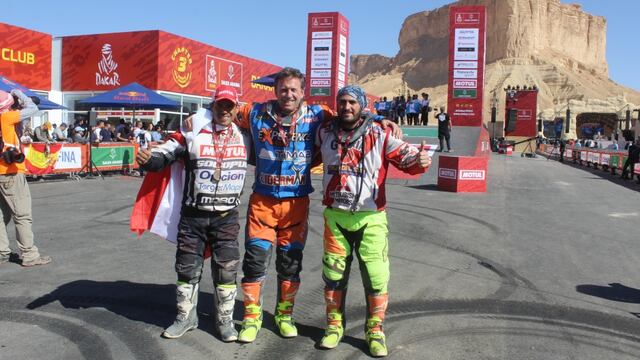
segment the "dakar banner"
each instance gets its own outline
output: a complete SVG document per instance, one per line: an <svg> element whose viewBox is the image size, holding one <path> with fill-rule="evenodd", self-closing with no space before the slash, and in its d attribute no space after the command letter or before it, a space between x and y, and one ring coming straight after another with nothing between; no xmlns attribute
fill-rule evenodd
<svg viewBox="0 0 640 360"><path fill-rule="evenodd" d="M308 13L307 57L306 66L306 78L305 97L310 103L328 105L331 109L336 109L336 98L337 90L343 87L347 84L349 53L349 22L344 16L337 12L328 12L324 13Z"/></svg>
<svg viewBox="0 0 640 360"><path fill-rule="evenodd" d="M157 89L181 93L195 94L202 96L211 96L219 84L234 87L237 91L241 102L260 102L274 98L273 87L252 83L253 80L278 72L281 67L221 49L183 37L161 31L157 56L158 62L158 84Z"/></svg>
<svg viewBox="0 0 640 360"><path fill-rule="evenodd" d="M145 31L141 32L132 32L62 37L62 91L106 91L135 82L152 89L157 89L157 54L159 31Z"/></svg>
<svg viewBox="0 0 640 360"><path fill-rule="evenodd" d="M251 81L280 71L280 67L162 31L141 31L135 32L74 36L64 37L62 41L62 91L90 91L110 90L133 82L137 82L151 89L210 97L218 85L228 85L236 88L242 102L264 101L274 97L273 87L251 83Z"/></svg>
<svg viewBox="0 0 640 360"><path fill-rule="evenodd" d="M449 48L448 105L447 111L450 115L453 126L482 126L483 91L484 83L485 52L486 38L485 32L486 26L486 10L484 6L450 6Z"/></svg>
<svg viewBox="0 0 640 360"><path fill-rule="evenodd" d="M52 36L50 35L2 23L0 23L0 74L30 89L48 91L51 89L51 58Z"/></svg>
<svg viewBox="0 0 640 360"><path fill-rule="evenodd" d="M538 90L506 90L505 109L505 134L509 136L535 137L537 134L537 100ZM515 127L508 126L510 120L514 120L509 118L510 112L515 112ZM509 127L514 130L508 131Z"/></svg>

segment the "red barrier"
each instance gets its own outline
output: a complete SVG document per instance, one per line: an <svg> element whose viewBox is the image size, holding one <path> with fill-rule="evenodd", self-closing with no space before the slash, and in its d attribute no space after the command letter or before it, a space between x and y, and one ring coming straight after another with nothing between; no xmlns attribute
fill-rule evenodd
<svg viewBox="0 0 640 360"><path fill-rule="evenodd" d="M488 160L488 157L471 157L459 156L455 157L451 156L442 155L439 157L438 176L438 188L442 190L456 192L486 192Z"/></svg>
<svg viewBox="0 0 640 360"><path fill-rule="evenodd" d="M48 146L44 143L22 144L22 150L25 154L25 160L26 174L35 175L40 175L66 173L79 172L86 163L86 145L78 144L54 143Z"/></svg>
<svg viewBox="0 0 640 360"><path fill-rule="evenodd" d="M48 145L44 143L22 144L22 150L25 154L25 166L27 175L43 175L73 173L84 171L88 171L88 149L89 145L73 143L52 143ZM91 146L92 160L96 168L101 171L114 171L138 169L138 164L134 161L139 149L139 144L126 142L114 142L112 143L103 143Z"/></svg>

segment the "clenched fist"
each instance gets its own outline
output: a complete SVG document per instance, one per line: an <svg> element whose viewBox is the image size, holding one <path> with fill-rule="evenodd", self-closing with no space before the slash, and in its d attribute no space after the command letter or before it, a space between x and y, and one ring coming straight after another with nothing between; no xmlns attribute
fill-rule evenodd
<svg viewBox="0 0 640 360"><path fill-rule="evenodd" d="M139 149L138 153L136 156L136 160L139 165L143 165L150 161L152 154L151 156L151 151L148 149Z"/></svg>

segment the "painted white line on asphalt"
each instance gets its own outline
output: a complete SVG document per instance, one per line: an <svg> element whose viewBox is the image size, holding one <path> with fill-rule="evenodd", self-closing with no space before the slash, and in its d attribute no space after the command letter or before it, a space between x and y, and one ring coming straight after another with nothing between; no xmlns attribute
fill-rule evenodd
<svg viewBox="0 0 640 360"><path fill-rule="evenodd" d="M565 186L571 186L571 183L566 182L562 181L555 181L554 184Z"/></svg>
<svg viewBox="0 0 640 360"><path fill-rule="evenodd" d="M621 218L636 217L640 215L636 212L632 212L634 213L610 213L609 216L615 218Z"/></svg>

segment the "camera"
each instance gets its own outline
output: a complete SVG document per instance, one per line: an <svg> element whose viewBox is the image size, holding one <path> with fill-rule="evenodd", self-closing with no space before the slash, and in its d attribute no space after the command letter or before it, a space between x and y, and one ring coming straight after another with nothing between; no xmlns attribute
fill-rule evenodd
<svg viewBox="0 0 640 360"><path fill-rule="evenodd" d="M0 153L0 155L4 161L4 162L8 164L17 163L23 163L25 160L25 155L20 150L15 147L8 147L4 152Z"/></svg>

